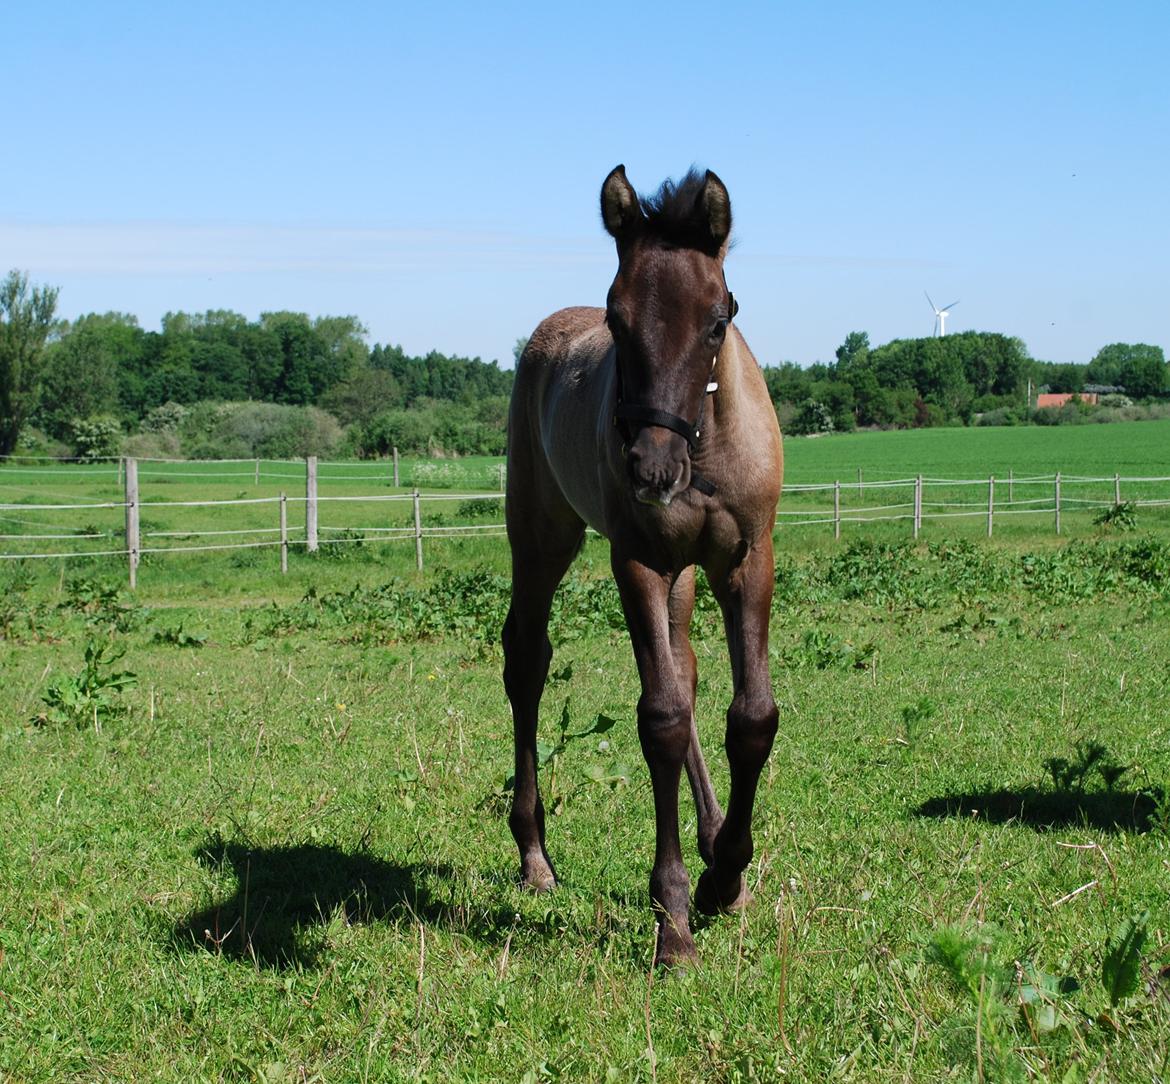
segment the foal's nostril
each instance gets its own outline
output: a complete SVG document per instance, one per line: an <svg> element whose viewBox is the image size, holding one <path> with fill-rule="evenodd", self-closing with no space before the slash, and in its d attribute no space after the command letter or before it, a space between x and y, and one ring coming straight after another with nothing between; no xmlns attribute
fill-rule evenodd
<svg viewBox="0 0 1170 1084"><path fill-rule="evenodd" d="M628 460L628 467L631 479L635 486L664 491L676 488L681 484L687 465L670 458L646 455L637 449L631 449Z"/></svg>

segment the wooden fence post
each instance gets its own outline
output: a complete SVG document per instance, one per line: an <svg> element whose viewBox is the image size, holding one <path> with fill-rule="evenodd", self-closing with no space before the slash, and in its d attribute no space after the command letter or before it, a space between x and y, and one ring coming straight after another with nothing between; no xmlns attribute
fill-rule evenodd
<svg viewBox="0 0 1170 1084"><path fill-rule="evenodd" d="M129 564L129 585L131 589L136 588L137 569L140 557L140 518L137 461L133 458L126 458L124 463L125 471L125 540Z"/></svg>
<svg viewBox="0 0 1170 1084"><path fill-rule="evenodd" d="M1014 473L1013 469L1009 468L1008 477L1008 502L1010 506L1014 502Z"/></svg>
<svg viewBox="0 0 1170 1084"><path fill-rule="evenodd" d="M502 463L498 466L499 476L499 482L500 492L504 494L506 487L506 465Z"/></svg>
<svg viewBox="0 0 1170 1084"><path fill-rule="evenodd" d="M1058 471L1055 476L1054 489L1055 519L1055 533L1059 535L1061 532L1061 475Z"/></svg>
<svg viewBox="0 0 1170 1084"><path fill-rule="evenodd" d="M863 472L861 467L858 467L857 471L858 479L857 483L859 495L863 490Z"/></svg>
<svg viewBox="0 0 1170 1084"><path fill-rule="evenodd" d="M834 538L839 540L841 532L841 506L840 502L841 488L840 480L836 480L834 484Z"/></svg>
<svg viewBox="0 0 1170 1084"><path fill-rule="evenodd" d="M119 457L117 464L117 484L119 488L123 488L123 479L124 457Z"/></svg>
<svg viewBox="0 0 1170 1084"><path fill-rule="evenodd" d="M400 487L399 460L399 454L398 449L395 445L392 450L393 458L393 487Z"/></svg>
<svg viewBox="0 0 1170 1084"><path fill-rule="evenodd" d="M306 460L306 550L311 553L318 551L317 456L309 456Z"/></svg>
<svg viewBox="0 0 1170 1084"><path fill-rule="evenodd" d="M256 458L255 462L254 485L258 487L260 479L260 459Z"/></svg>
<svg viewBox="0 0 1170 1084"><path fill-rule="evenodd" d="M420 495L417 487L413 492L413 508L416 554L416 567L420 573L423 569L423 548L420 507Z"/></svg>
<svg viewBox="0 0 1170 1084"><path fill-rule="evenodd" d="M1115 472L1114 479L1114 506L1116 507L1121 504L1120 479L1119 473Z"/></svg>
<svg viewBox="0 0 1170 1084"><path fill-rule="evenodd" d="M280 543L280 561L282 574L287 574L288 566L288 540L287 517L287 496L283 490L280 494L279 509Z"/></svg>
<svg viewBox="0 0 1170 1084"><path fill-rule="evenodd" d="M993 534L993 521L994 509L995 487L995 480L994 475L990 475L988 483L987 527L987 537L991 538Z"/></svg>
<svg viewBox="0 0 1170 1084"><path fill-rule="evenodd" d="M922 512L922 487L923 483L922 474L916 475L914 497L913 530L913 539L918 539L921 526Z"/></svg>

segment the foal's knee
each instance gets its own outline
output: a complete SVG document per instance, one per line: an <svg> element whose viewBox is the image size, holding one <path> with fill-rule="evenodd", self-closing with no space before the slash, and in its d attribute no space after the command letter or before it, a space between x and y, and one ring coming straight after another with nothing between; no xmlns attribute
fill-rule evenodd
<svg viewBox="0 0 1170 1084"><path fill-rule="evenodd" d="M510 609L504 624L501 638L504 651L503 679L506 693L511 700L521 696L529 696L543 688L552 656L552 648L546 632L531 625L525 631L514 609Z"/></svg>
<svg viewBox="0 0 1170 1084"><path fill-rule="evenodd" d="M644 693L638 704L638 732L644 755L650 761L662 761L674 765L681 765L686 755L690 742L691 704L684 693Z"/></svg>
<svg viewBox="0 0 1170 1084"><path fill-rule="evenodd" d="M732 768L757 773L761 770L772 748L778 726L778 712L773 696L770 692L753 698L742 694L736 696L728 710L725 748Z"/></svg>

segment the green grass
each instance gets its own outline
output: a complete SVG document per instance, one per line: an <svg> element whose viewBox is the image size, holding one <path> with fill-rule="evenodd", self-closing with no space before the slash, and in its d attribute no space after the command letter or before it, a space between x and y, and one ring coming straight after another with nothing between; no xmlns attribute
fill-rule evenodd
<svg viewBox="0 0 1170 1084"><path fill-rule="evenodd" d="M994 473L1002 482L1012 470L1016 476L1062 473L1068 475L1110 477L1114 474L1165 476L1170 458L1170 419L1147 422L1050 426L947 428L842 434L816 438L788 438L784 444L787 483L855 482L860 467L866 479L906 478L920 474L943 478L984 478Z"/></svg>
<svg viewBox="0 0 1170 1084"><path fill-rule="evenodd" d="M542 736L551 742L563 710L578 731L606 713L619 725L568 745L544 778L551 850L564 884L547 898L521 893L505 820L511 737L497 638L507 596L506 555L498 541L440 542L448 571L415 575L409 548L361 547L340 558L297 555L282 579L266 552L150 559L131 598L116 561L0 568L0 675L7 708L0 727L0 1078L18 1080L772 1080L1158 1080L1166 1075L1170 1006L1160 970L1170 963L1170 809L1156 801L1170 781L1170 547L1145 533L1030 546L1008 541L911 544L900 536L785 547L778 572L771 655L782 728L759 794L751 911L697 927L702 966L690 975L654 976L646 883L654 845L650 793L634 727L637 680L602 542L591 540L562 591L552 624L556 650ZM710 596L701 593L695 623L700 731L722 791L721 720L730 696L725 649ZM137 675L104 712L34 725L50 688L83 674L87 643L126 651L105 670ZM1114 1005L1100 976L1110 935L1127 917L1150 911L1137 988ZM1096 739L1126 771L1111 788L1090 775L1055 788L1047 761L1076 757ZM1052 977L1051 1003L1024 1009L1038 971ZM685 841L693 876L699 867L684 786Z"/></svg>

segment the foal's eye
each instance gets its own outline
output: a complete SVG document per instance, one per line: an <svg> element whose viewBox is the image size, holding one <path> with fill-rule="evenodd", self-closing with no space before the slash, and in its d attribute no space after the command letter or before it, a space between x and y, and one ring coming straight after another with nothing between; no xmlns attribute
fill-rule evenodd
<svg viewBox="0 0 1170 1084"><path fill-rule="evenodd" d="M714 323L709 334L709 338L716 343L724 338L729 322L726 318L719 318Z"/></svg>

